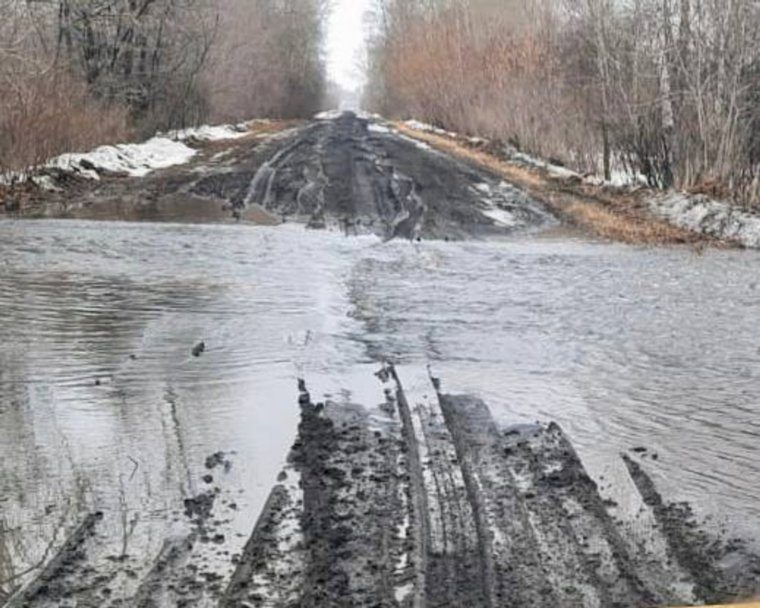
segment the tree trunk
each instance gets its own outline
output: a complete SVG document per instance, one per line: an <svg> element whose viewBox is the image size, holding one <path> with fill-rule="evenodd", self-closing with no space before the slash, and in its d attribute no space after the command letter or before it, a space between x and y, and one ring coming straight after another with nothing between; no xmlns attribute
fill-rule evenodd
<svg viewBox="0 0 760 608"><path fill-rule="evenodd" d="M662 138L663 146L661 163L662 167L662 186L666 188L672 187L674 183L674 172L673 149L675 126L675 120L672 99L671 64L670 57L673 46L673 41L670 4L670 0L663 0L662 5L663 31L663 46L661 54L660 93L661 100Z"/></svg>

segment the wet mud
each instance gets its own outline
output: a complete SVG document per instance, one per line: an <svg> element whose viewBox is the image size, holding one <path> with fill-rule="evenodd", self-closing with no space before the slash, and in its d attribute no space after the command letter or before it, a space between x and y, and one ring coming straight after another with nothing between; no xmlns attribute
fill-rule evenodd
<svg viewBox="0 0 760 608"><path fill-rule="evenodd" d="M225 514L232 507L223 490L210 479L206 482L206 490L176 505L176 532L163 538L156 556L150 561L142 553L130 551L126 536L122 552L114 552L108 542L111 523L103 512L88 513L59 546L51 547L51 555L43 567L22 586L16 589L3 605L9 608L56 607L119 607L142 608L216 606L222 598L229 568L220 570L212 564L212 558L221 554L228 563L233 558L228 548L229 539L226 535ZM220 476L231 467L231 460L221 452L208 456L205 470L219 470Z"/></svg>
<svg viewBox="0 0 760 608"><path fill-rule="evenodd" d="M271 225L287 221L300 222L314 229L334 229L350 234L376 234L385 239L461 239L470 237L502 235L554 225L556 220L546 207L487 171L463 163L348 112L335 120L316 121L261 138L249 138L208 146L193 162L138 178L105 176L98 183L63 175L56 176L59 192L36 191L33 200L19 209L5 211L15 217L35 217L190 223L225 223L242 222Z"/></svg>
<svg viewBox="0 0 760 608"><path fill-rule="evenodd" d="M55 186L55 190L45 190L30 184L24 189L24 204L0 206L0 215L18 218L50 218L184 223L230 223L242 221L270 225L279 223L280 219L260 210L250 210L244 218L239 211L258 168L299 130L299 125L286 125L279 132L254 134L240 139L204 143L194 142L199 154L188 163L157 171L143 177L127 177L122 175L103 173L97 182L66 173L58 169L46 169L45 173Z"/></svg>
<svg viewBox="0 0 760 608"><path fill-rule="evenodd" d="M88 514L33 581L9 600L10 607L85 606L132 606L136 607L201 606L274 608L471 606L475 608L563 606L636 608L726 601L751 596L759 591L760 560L739 541L719 537L697 522L687 505L665 504L643 464L627 454L621 455L640 508L632 520L621 516L612 500L605 500L561 428L557 424L499 427L484 402L468 396L444 394L439 380L431 377L427 388L406 392L403 373L388 364L377 373L378 403L354 403L345 391L341 400L314 400L304 380L299 381L300 422L297 437L281 474L240 553L226 553L230 568L224 572L204 568L209 547L225 548L229 540L218 528L221 509L230 508L215 481L234 465L223 451L209 455L200 469L207 489L182 504L186 532L165 539L153 563L141 569L126 552L99 560L98 541L103 513Z"/></svg>
<svg viewBox="0 0 760 608"><path fill-rule="evenodd" d="M335 227L349 234L373 233L385 238L425 238L456 239L479 235L500 234L542 226L553 221L551 214L539 203L484 171L473 168L411 140L398 136L350 113L333 120L317 122L304 130L258 169L246 197L240 204L243 208L255 204L284 218L299 219L314 228Z"/></svg>
<svg viewBox="0 0 760 608"><path fill-rule="evenodd" d="M469 606L480 607L513 606L643 607L729 601L758 592L757 561L740 543L713 536L696 522L685 505L665 505L641 464L622 455L645 511L632 522L618 516L614 502L604 499L562 430L557 424L498 428L485 403L475 398L443 394L432 379L428 394L411 401L396 370L389 366L379 375L387 381L386 402L376 405L313 401L302 383L300 430L281 483L275 487L227 589L222 606Z"/></svg>

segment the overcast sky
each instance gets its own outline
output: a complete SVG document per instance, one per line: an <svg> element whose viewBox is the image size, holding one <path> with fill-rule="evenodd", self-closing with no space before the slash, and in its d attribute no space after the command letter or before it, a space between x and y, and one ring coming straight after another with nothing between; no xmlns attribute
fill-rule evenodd
<svg viewBox="0 0 760 608"><path fill-rule="evenodd" d="M357 60L364 48L365 36L365 31L363 19L365 11L369 5L369 0L334 0L334 6L330 20L328 31L327 47L328 55L328 77L347 89L353 89L360 88L364 82L364 77L360 68L357 64Z"/></svg>

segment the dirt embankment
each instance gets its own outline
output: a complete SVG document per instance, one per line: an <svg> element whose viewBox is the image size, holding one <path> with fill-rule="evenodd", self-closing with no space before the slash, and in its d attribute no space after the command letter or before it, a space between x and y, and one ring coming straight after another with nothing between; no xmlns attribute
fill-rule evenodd
<svg viewBox="0 0 760 608"><path fill-rule="evenodd" d="M500 145L482 140L459 137L415 129L402 122L397 122L392 124L399 133L426 143L436 149L494 172L545 204L564 220L602 238L634 244L668 245L673 244L689 244L699 247L706 245L724 247L735 246L730 242L675 226L651 213L652 192L645 188L626 190L618 188L594 185L574 176L553 175L550 171L514 161L506 155Z"/></svg>
<svg viewBox="0 0 760 608"><path fill-rule="evenodd" d="M45 191L31 184L22 194L29 199L12 208L15 217L49 217L187 222L249 222L274 225L285 221L301 222L314 229L331 228L350 234L376 234L385 239L461 239L503 235L550 226L558 221L545 205L506 183L488 170L480 170L349 113L336 118L295 125L284 123L266 125L267 132L257 132L246 138L202 145L200 154L188 164L160 170L140 179L106 175L98 182L63 174L54 176L58 191Z"/></svg>
<svg viewBox="0 0 760 608"><path fill-rule="evenodd" d="M502 187L490 172L480 171L396 134L347 112L336 119L313 123L258 169L242 207L258 206L281 217L303 221L312 228L336 227L349 234L372 233L385 238L428 238L453 239L504 234L543 226L553 221L553 215L541 204L515 189Z"/></svg>

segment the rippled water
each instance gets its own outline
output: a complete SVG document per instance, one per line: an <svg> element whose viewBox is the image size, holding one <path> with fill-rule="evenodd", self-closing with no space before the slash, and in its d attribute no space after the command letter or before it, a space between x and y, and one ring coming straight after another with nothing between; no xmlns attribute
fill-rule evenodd
<svg viewBox="0 0 760 608"><path fill-rule="evenodd" d="M370 329L366 337L373 353L391 352L408 362L429 358L445 389L482 395L501 422L556 420L567 430L591 467L600 472L619 452L640 446L658 454L646 464L670 499L689 499L704 513L730 519L727 524L746 533L760 529L760 395L760 299L757 252L710 251L700 256L686 249L646 249L564 240L535 240L493 244L429 245L413 250L399 245L375 251L357 264L351 282L358 313Z"/></svg>
<svg viewBox="0 0 760 608"><path fill-rule="evenodd" d="M301 374L317 386L355 386L377 360L390 357L417 371L429 363L448 389L482 395L502 423L555 419L567 429L592 470L600 476L619 451L642 445L659 456L646 464L670 499L687 499L735 529L760 529L760 462L756 445L760 427L760 341L757 254L746 252L641 249L554 237L475 243L382 243L371 237L346 239L335 233L310 232L299 227L191 226L114 223L0 222L0 522L18 563L32 563L58 524L85 508L99 508L112 515L110 543L134 542L153 554L176 517L176 503L202 489L203 460L216 450L234 451L224 499L240 504L229 522L243 542L293 439L297 418L295 378ZM193 358L190 350L201 339L208 345L203 357Z"/></svg>

